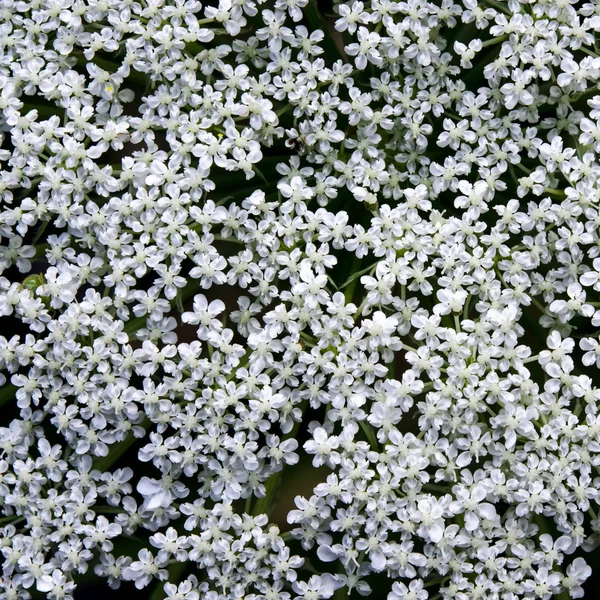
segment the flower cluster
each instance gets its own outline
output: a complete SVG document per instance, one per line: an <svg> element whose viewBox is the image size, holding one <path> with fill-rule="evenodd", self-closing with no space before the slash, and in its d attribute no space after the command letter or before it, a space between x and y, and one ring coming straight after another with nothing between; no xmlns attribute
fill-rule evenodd
<svg viewBox="0 0 600 600"><path fill-rule="evenodd" d="M156 586L170 600L311 600L371 595L392 600L509 600L581 597L591 571L583 555L600 545L600 235L600 3L565 0L349 0L324 9L312 0L0 0L0 315L6 324L0 335L0 556L0 598L28 600L36 589L52 600L71 600L80 576L89 571L112 585ZM326 474L310 493L297 496L285 532L270 520L282 480L303 458Z"/></svg>

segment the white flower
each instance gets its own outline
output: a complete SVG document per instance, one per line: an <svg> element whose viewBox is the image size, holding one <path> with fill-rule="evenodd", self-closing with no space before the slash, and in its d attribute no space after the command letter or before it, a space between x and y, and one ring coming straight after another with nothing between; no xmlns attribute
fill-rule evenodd
<svg viewBox="0 0 600 600"><path fill-rule="evenodd" d="M37 581L36 587L38 591L47 593L49 598L54 598L59 599L67 597L75 588L75 583L71 581L68 581L63 572L59 569L54 569L51 575L42 575Z"/></svg>
<svg viewBox="0 0 600 600"><path fill-rule="evenodd" d="M467 292L463 290L454 291L446 289L439 289L436 295L440 303L435 306L434 310L436 315L444 315L453 312L457 313L461 311L467 298Z"/></svg>
<svg viewBox="0 0 600 600"><path fill-rule="evenodd" d="M293 583L293 590L299 595L294 598L301 598L305 600L315 600L331 598L334 594L336 590L344 586L344 579L339 575L326 574L320 575L312 575L307 582L299 581Z"/></svg>
<svg viewBox="0 0 600 600"><path fill-rule="evenodd" d="M482 502L486 497L488 493L484 485L479 484L474 486L470 491L462 486L452 489L457 499L448 506L455 514L464 514L465 524L466 531L474 531L479 527L480 519L486 519L492 521L497 518L496 511L493 505L488 502Z"/></svg>
<svg viewBox="0 0 600 600"><path fill-rule="evenodd" d="M417 509L414 513L413 519L420 525L417 530L417 534L426 540L436 544L442 540L444 533L445 525L443 517L446 503L431 497L424 497L417 502Z"/></svg>
<svg viewBox="0 0 600 600"><path fill-rule="evenodd" d="M337 7L340 17L340 18L336 20L335 27L336 30L342 32L347 30L351 34L355 33L357 27L357 23L366 24L370 21L371 18L370 13L364 10L364 3L355 0L350 7L348 4L339 4Z"/></svg>
<svg viewBox="0 0 600 600"><path fill-rule="evenodd" d="M519 103L526 106L531 105L534 101L534 95L526 88L531 80L532 76L530 72L518 68L513 70L511 78L513 82L504 84L500 89L504 95L505 108L512 109Z"/></svg>
<svg viewBox="0 0 600 600"><path fill-rule="evenodd" d="M386 591L390 600L425 600L429 593L453 598L581 596L590 568L577 555L595 548L600 526L591 505L598 500L599 391L593 371L600 363L596 329L600 324L599 164L600 64L594 41L600 22L596 3L354 0L334 2L334 15L312 0L161 1L29 2L4 1L0 26L0 314L5 328L0 333L0 537L0 597L15 600L33 590L52 599L72 600L75 583L90 567L113 588L128 580L140 589L168 579L181 566L203 573L157 587L171 600L254 598L313 600ZM289 491L297 505L284 516L294 529L282 536L277 525ZM120 556L123 536L137 539L138 557ZM328 472L317 482L303 470L305 461ZM540 517L554 521L540 534Z"/></svg>
<svg viewBox="0 0 600 600"><path fill-rule="evenodd" d="M567 568L566 575L561 582L562 587L569 591L569 595L573 598L579 598L584 596L584 591L581 585L584 582L592 575L592 569L588 566L583 558L577 557Z"/></svg>
<svg viewBox="0 0 600 600"><path fill-rule="evenodd" d="M312 439L308 441L304 444L304 448L308 454L314 454L313 465L317 467L332 461L338 461L339 455L336 451L339 445L338 436L330 436L325 429L321 427L317 427L312 434Z"/></svg>
<svg viewBox="0 0 600 600"><path fill-rule="evenodd" d="M201 324L197 331L197 335L200 340L206 340L211 332L218 332L222 330L222 325L221 321L215 318L225 310L225 305L220 299L215 299L209 303L204 295L198 294L194 297L193 304L193 312L184 312L181 316L182 322L194 325Z"/></svg>
<svg viewBox="0 0 600 600"><path fill-rule="evenodd" d="M387 600L426 600L429 596L428 592L424 588L424 582L420 579L412 580L407 587L403 582L395 582L393 583L391 592L387 595Z"/></svg>
<svg viewBox="0 0 600 600"><path fill-rule="evenodd" d="M362 26L358 28L357 37L358 43L349 44L346 48L346 53L350 56L356 56L355 63L357 68L361 70L365 69L368 61L377 66L382 65L382 59L377 47L380 42L380 36L375 32L370 32L366 27Z"/></svg>
<svg viewBox="0 0 600 600"><path fill-rule="evenodd" d="M562 339L560 333L554 330L547 339L547 345L549 350L540 351L539 362L551 376L559 376L561 370L566 371L570 371L573 367L573 362L570 355L575 345L574 341L570 338Z"/></svg>

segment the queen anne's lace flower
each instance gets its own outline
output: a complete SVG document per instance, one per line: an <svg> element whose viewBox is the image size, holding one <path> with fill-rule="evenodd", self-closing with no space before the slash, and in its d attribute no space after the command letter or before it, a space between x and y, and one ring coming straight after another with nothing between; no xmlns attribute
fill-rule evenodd
<svg viewBox="0 0 600 600"><path fill-rule="evenodd" d="M597 2L455 0L337 0L328 7L312 0L149 0L0 0L0 315L6 325L0 333L0 555L0 598L72 600L75 587L92 573L112 586L155 587L170 600L312 600L373 595L391 600L581 598L591 571L583 554L599 546L600 356L600 188L599 6Z"/></svg>

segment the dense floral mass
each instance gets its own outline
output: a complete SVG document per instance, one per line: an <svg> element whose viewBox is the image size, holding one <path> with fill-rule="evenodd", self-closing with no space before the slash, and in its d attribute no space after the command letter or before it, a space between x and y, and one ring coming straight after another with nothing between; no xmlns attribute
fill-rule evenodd
<svg viewBox="0 0 600 600"><path fill-rule="evenodd" d="M392 600L501 600L579 598L591 571L588 553L599 545L600 447L600 88L600 3L565 0L381 0L323 3L310 0L68 0L0 0L0 384L0 598L70 600L85 577L148 590L148 597L176 600L310 600L367 596ZM306 460L320 477L310 489L300 487L283 523L271 519L281 485Z"/></svg>

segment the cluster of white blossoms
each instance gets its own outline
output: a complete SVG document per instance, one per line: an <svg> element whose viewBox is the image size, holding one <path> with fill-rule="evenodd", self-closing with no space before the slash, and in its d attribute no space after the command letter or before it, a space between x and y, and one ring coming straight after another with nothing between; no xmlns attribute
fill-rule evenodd
<svg viewBox="0 0 600 600"><path fill-rule="evenodd" d="M0 0L0 564L0 598L68 600L85 573L174 600L308 600L369 596L391 600L508 600L580 597L591 570L584 556L600 544L600 87L600 3L565 0L354 0L323 6L311 0ZM289 487L303 455L323 477L313 490L296 497L285 532L270 520L282 479Z"/></svg>

